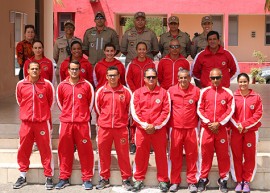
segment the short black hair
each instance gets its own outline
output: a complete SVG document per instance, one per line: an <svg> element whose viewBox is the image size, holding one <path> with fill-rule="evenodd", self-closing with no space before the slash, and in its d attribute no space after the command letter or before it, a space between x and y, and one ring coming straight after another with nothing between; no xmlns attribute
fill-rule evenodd
<svg viewBox="0 0 270 193"><path fill-rule="evenodd" d="M209 31L207 35L207 41L209 37L209 36L216 35L218 40L220 39L219 33L216 31Z"/></svg>
<svg viewBox="0 0 270 193"><path fill-rule="evenodd" d="M109 71L116 70L118 73L119 75L119 71L118 67L114 66L111 66L107 68L107 73Z"/></svg>
<svg viewBox="0 0 270 193"><path fill-rule="evenodd" d="M81 65L79 61L75 60L73 60L69 62L68 68L70 69L70 64L72 63L78 65L79 65L79 70L81 66Z"/></svg>
<svg viewBox="0 0 270 193"><path fill-rule="evenodd" d="M237 77L237 81L238 83L241 76L245 77L248 81L249 83L250 79L248 75L249 74L244 73L240 73Z"/></svg>
<svg viewBox="0 0 270 193"><path fill-rule="evenodd" d="M74 47L73 46L73 45L78 44L82 47L82 43L76 40L72 42L70 48Z"/></svg>
<svg viewBox="0 0 270 193"><path fill-rule="evenodd" d="M28 24L29 25L25 25L24 31L26 34L26 30L29 28L32 28L34 31L35 33L35 29L34 25Z"/></svg>
<svg viewBox="0 0 270 193"><path fill-rule="evenodd" d="M106 43L108 44L105 44L104 48L104 52L106 48L109 47L113 47L115 51L116 49L115 45L111 43Z"/></svg>
<svg viewBox="0 0 270 193"><path fill-rule="evenodd" d="M43 46L41 47L44 48L44 45L42 41L40 40L34 40L32 44L33 46L35 43L39 43Z"/></svg>
<svg viewBox="0 0 270 193"><path fill-rule="evenodd" d="M140 44L146 45L145 46L147 50L147 44L146 43L141 41L142 42L138 42L136 46L136 51L138 47Z"/></svg>
<svg viewBox="0 0 270 193"><path fill-rule="evenodd" d="M155 72L155 73L157 77L157 70L154 68L149 68L145 70L144 73L144 77L146 77L146 72L150 71Z"/></svg>

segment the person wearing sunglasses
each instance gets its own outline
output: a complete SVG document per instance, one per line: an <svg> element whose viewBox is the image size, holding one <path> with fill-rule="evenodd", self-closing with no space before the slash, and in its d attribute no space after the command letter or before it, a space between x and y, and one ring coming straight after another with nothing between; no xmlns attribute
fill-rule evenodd
<svg viewBox="0 0 270 193"><path fill-rule="evenodd" d="M159 46L162 57L164 57L169 54L170 51L169 46L170 42L172 39L176 39L178 40L180 45L181 45L180 51L181 55L185 57L186 59L190 54L190 52L191 42L189 34L185 32L182 32L179 28L179 18L176 16L170 16L168 20L169 32L167 32L161 35L160 37Z"/></svg>
<svg viewBox="0 0 270 193"><path fill-rule="evenodd" d="M159 182L159 187L162 192L167 192L169 183L168 173L167 152L166 154L167 146L167 135L166 125L170 117L171 105L169 93L164 89L157 85L157 71L153 68L148 68L144 73L144 79L145 85L134 92L132 96L131 103L131 113L136 125L135 142L137 147L134 161L135 163L135 168L134 179L136 180L132 191L135 192L140 191L144 186L143 181L145 178L149 162L149 155L150 147L152 146L154 150L157 169L157 178Z"/></svg>
<svg viewBox="0 0 270 193"><path fill-rule="evenodd" d="M104 48L107 43L113 43L116 48L116 53L114 54L118 54L120 49L118 36L115 30L105 25L106 19L104 12L100 11L98 11L94 16L94 21L97 25L86 30L84 34L83 41L83 53L88 56L88 59L93 66L99 61L105 57L104 52Z"/></svg>
<svg viewBox="0 0 270 193"><path fill-rule="evenodd" d="M143 86L144 86L144 71L149 68L155 68L155 64L153 62L151 58L147 57L147 44L144 42L139 42L136 46L137 57L135 58L127 65L125 78L126 80L127 87L133 92ZM136 150L136 146L134 140L135 131L136 127L135 128L134 123L131 123L130 128L130 151L133 155L134 154Z"/></svg>
<svg viewBox="0 0 270 193"><path fill-rule="evenodd" d="M167 90L170 87L178 83L178 73L179 69L183 69L190 70L190 65L189 63L184 56L181 55L180 50L181 52L181 47L180 43L178 39L171 39L169 45L169 54L165 56L165 57L161 59L158 65L158 79L160 86Z"/></svg>
<svg viewBox="0 0 270 193"><path fill-rule="evenodd" d="M124 34L121 41L121 51L126 57L125 65L127 66L131 60L135 58L137 56L136 47L139 42L145 42L147 45L147 50L146 55L153 60L155 55L157 55L159 51L158 42L157 36L156 36L155 32L150 29L146 27L146 17L145 13L140 11L140 12L135 13L134 18L134 27L131 27L133 28L127 30Z"/></svg>
<svg viewBox="0 0 270 193"><path fill-rule="evenodd" d="M107 81L104 85L97 90L95 100L95 109L97 113L97 143L99 155L99 172L101 180L95 188L100 190L110 186L109 177L110 179L111 152L112 144L114 143L117 154L119 167L120 167L121 175L123 182L123 187L129 192L132 188L130 179L131 180L132 175L129 155L128 124L129 117L130 113L130 102L132 93L129 89L122 85L119 81L121 75L119 69L115 66L111 66L107 68L106 77Z"/></svg>
<svg viewBox="0 0 270 193"><path fill-rule="evenodd" d="M248 75L245 73L240 73L237 78L238 86L238 90L234 94L236 104L235 111L231 119L232 126L231 139L231 163L233 167L231 167L231 172L233 180L237 183L235 190L236 193L250 193L250 182L252 182L255 176L257 163L256 158L256 153L259 134L258 131L261 124L260 120L261 120L263 113L262 99L261 99L260 95L253 90L249 88L249 84L250 80Z"/></svg>
<svg viewBox="0 0 270 193"><path fill-rule="evenodd" d="M199 97L197 112L201 120L200 140L199 153L199 174L198 191L200 192L204 191L210 182L209 181L208 176L211 169L214 153L215 150L217 159L219 171L219 178L217 182L219 186L220 191L224 193L228 192L227 183L229 176L230 165L229 146L228 134L227 132L228 122L232 116L235 110L235 102L232 91L227 88L222 86L222 82L223 76L221 69L215 68L210 71L209 79L212 85L201 90L200 99Z"/></svg>
<svg viewBox="0 0 270 193"><path fill-rule="evenodd" d="M83 185L85 190L91 190L93 187L91 180L93 176L94 158L90 133L90 126L89 122L94 102L94 92L93 85L80 76L81 68L79 61L74 60L69 63L68 70L69 76L58 85L56 94L58 106L61 112L59 117L60 121L58 150L59 164L59 181L54 188L58 189L62 189L70 185L69 180L71 176L74 156L74 145L76 145L80 162Z"/></svg>
<svg viewBox="0 0 270 193"><path fill-rule="evenodd" d="M60 82L60 78L59 71L61 64L65 59L71 55L71 44L73 41L77 41L82 42L81 39L75 36L74 37L75 27L74 21L69 19L64 22L64 30L65 34L57 38L54 44L53 51L53 57L55 61L57 64L55 72L56 78L58 85Z"/></svg>
<svg viewBox="0 0 270 193"><path fill-rule="evenodd" d="M224 49L220 44L220 39L218 31L210 31L207 35L208 46L196 56L192 64L192 72L196 85L200 88L204 88L210 86L211 82L209 78L210 71L214 68L219 68L222 72L223 75L221 85L227 88L231 87L230 86L230 81L236 77L239 73L239 68L238 63L234 55L230 52Z"/></svg>
<svg viewBox="0 0 270 193"><path fill-rule="evenodd" d="M41 156L41 162L43 166L44 170L44 174L46 177L46 181L45 188L49 190L53 189L53 184L52 177L54 173L54 165L52 153L51 134L51 126L50 122L51 116L51 109L53 105L54 99L54 88L50 81L47 80L40 76L41 72L39 63L33 61L29 63L28 68L28 76L23 79L24 80L19 81L16 87L16 97L20 110L20 114L21 124L19 133L20 145L18 151L17 159L19 167L20 175L17 181L13 186L14 189L18 189L22 187L27 184L26 175L29 169L30 159L29 161L32 151L32 147L35 140L39 148L39 152Z"/></svg>
<svg viewBox="0 0 270 193"><path fill-rule="evenodd" d="M168 91L170 95L172 106L172 110L170 119L169 123L170 131L170 150L169 157L171 162L170 175L170 181L171 185L169 191L172 192L177 192L179 188L179 184L181 183L181 172L183 156L183 148L185 153L187 169L186 174L187 178L188 188L191 193L197 193L197 186L196 188L197 181L196 175L197 171L197 167L196 165L198 158L198 125L197 104L200 94L200 89L190 83L191 79L190 72L184 69L180 69L178 72L178 84L170 87Z"/></svg>

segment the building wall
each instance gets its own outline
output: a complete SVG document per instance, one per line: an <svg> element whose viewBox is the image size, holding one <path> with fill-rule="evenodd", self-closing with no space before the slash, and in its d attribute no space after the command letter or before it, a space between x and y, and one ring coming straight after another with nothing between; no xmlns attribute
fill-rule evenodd
<svg viewBox="0 0 270 193"><path fill-rule="evenodd" d="M1 61L0 64L0 99L9 96L14 95L16 83L18 82L18 77L14 75L14 59L15 47L13 43L14 41L14 24L9 22L9 11L15 11L27 13L27 20L29 24L34 24L35 5L35 1L31 0L24 0L24 3L21 3L21 0L9 0L1 4L0 9L0 14L2 29L1 27L0 54Z"/></svg>
<svg viewBox="0 0 270 193"><path fill-rule="evenodd" d="M76 29L74 34L82 39L85 29L95 26L94 19L94 12L101 10L105 12L107 19L107 25L116 29L119 34L121 40L122 29L119 25L120 16L132 15L138 11L144 11L148 15L157 15L166 16L177 15L180 19L180 29L189 33L191 38L193 38L194 33L203 31L200 25L201 17L204 15L223 15L223 35L225 47L230 50L236 55L238 60L243 62L256 61L252 56L253 49L259 50L268 55L267 61L270 61L269 46L264 46L264 21L264 4L265 0L250 1L242 0L213 1L207 0L198 1L196 0L166 0L168 1L154 0L149 1L141 0L134 1L130 0L115 0L111 1L105 0L99 0L95 3L90 3L90 0L84 0L76 1L75 5L72 0L63 0L64 4L64 8L57 5L54 6L54 28L57 29L57 12L72 12L76 13L75 20ZM228 15L239 15L239 43L237 47L231 46L228 47ZM250 38L250 30L255 30L257 34L255 39ZM59 35L56 29L54 33L55 38Z"/></svg>
<svg viewBox="0 0 270 193"><path fill-rule="evenodd" d="M239 18L239 33L238 46L229 46L229 50L233 52L239 61L256 61L256 58L252 57L252 54L254 50L258 51L258 50L265 54L267 57L268 55L267 61L270 61L270 51L269 46L265 46L265 16L263 15L240 15ZM252 30L256 32L256 36L255 38L251 38L251 34Z"/></svg>

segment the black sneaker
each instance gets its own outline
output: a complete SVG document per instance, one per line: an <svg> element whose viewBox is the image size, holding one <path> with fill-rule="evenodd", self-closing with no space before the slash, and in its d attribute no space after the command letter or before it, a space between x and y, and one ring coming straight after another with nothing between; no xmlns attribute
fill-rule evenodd
<svg viewBox="0 0 270 193"><path fill-rule="evenodd" d="M206 190L206 188L209 184L209 179L207 178L205 182L203 179L201 179L199 180L198 185L197 191L200 192L202 192Z"/></svg>
<svg viewBox="0 0 270 193"><path fill-rule="evenodd" d="M23 178L22 176L18 178L16 182L13 186L13 189L19 189L26 185L27 184L26 179L27 178Z"/></svg>
<svg viewBox="0 0 270 193"><path fill-rule="evenodd" d="M190 192L191 193L197 193L197 188L195 184L190 184L189 183L188 188Z"/></svg>
<svg viewBox="0 0 270 193"><path fill-rule="evenodd" d="M65 179L60 179L58 183L56 184L55 189L61 189L65 188L65 187L70 185L69 182L69 180L68 179L64 180Z"/></svg>
<svg viewBox="0 0 270 193"><path fill-rule="evenodd" d="M45 185L45 188L48 190L52 190L54 188L53 181L51 177L47 177Z"/></svg>
<svg viewBox="0 0 270 193"><path fill-rule="evenodd" d="M130 146L130 152L131 154L135 154L136 150L136 145L133 143L131 143Z"/></svg>
<svg viewBox="0 0 270 193"><path fill-rule="evenodd" d="M100 180L98 185L96 185L96 189L100 190L111 186L110 185L109 179L107 180L103 179L101 180Z"/></svg>
<svg viewBox="0 0 270 193"><path fill-rule="evenodd" d="M227 184L227 180L225 180L221 181L220 177L217 182L217 183L219 186L219 190L223 193L227 193L228 191Z"/></svg>
<svg viewBox="0 0 270 193"><path fill-rule="evenodd" d="M130 191L134 188L132 186L130 180L123 180L122 182L122 186L125 190Z"/></svg>
<svg viewBox="0 0 270 193"><path fill-rule="evenodd" d="M167 192L169 188L168 187L168 183L166 182L160 182L159 184L159 188L161 191L162 192Z"/></svg>
<svg viewBox="0 0 270 193"><path fill-rule="evenodd" d="M144 189L144 185L142 181L135 181L134 184L132 191L133 192L137 192L141 190L143 187Z"/></svg>
<svg viewBox="0 0 270 193"><path fill-rule="evenodd" d="M83 186L85 190L92 190L93 189L93 185L91 181L84 181L82 185Z"/></svg>

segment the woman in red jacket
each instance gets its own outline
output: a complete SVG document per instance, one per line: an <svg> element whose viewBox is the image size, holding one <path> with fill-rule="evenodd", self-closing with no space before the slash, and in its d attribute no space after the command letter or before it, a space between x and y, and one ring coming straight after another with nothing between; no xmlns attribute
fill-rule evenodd
<svg viewBox="0 0 270 193"><path fill-rule="evenodd" d="M71 56L67 58L61 63L60 70L60 80L62 81L66 79L69 75L68 70L68 66L71 60L72 61L78 61L80 64L80 76L87 80L88 81L93 85L94 85L93 78L93 68L91 64L88 60L83 57L82 46L82 44L78 41L73 41L71 44Z"/></svg>
<svg viewBox="0 0 270 193"><path fill-rule="evenodd" d="M135 58L127 65L125 77L127 87L133 92L143 86L144 86L144 74L145 70L149 68L154 68L155 70L155 65L152 60L152 59L147 57L146 55L147 51L147 44L144 42L139 42L136 46L137 57ZM132 124L130 127L130 140L131 138L130 145L131 146L130 151L131 153L135 153L136 149L134 138L135 132L136 127Z"/></svg>
<svg viewBox="0 0 270 193"><path fill-rule="evenodd" d="M262 117L263 110L261 97L255 92L251 89L249 89L249 77L246 73L242 73L238 75L237 79L239 87L237 91L234 93L235 101L235 112L231 119L232 126L231 141L231 155L232 153L231 162L231 172L233 180L237 183L235 190L237 192L249 193L250 191L249 183L253 180L256 172L256 153L258 138L258 130L261 125L260 121Z"/></svg>
<svg viewBox="0 0 270 193"><path fill-rule="evenodd" d="M28 72L29 65L31 62L35 62L39 63L41 72L40 75L51 82L53 81L53 76L54 70L53 66L52 61L45 57L44 54L44 46L42 42L43 41L37 40L33 42L33 48L32 48L34 55L33 57L27 59L24 64L24 77L27 77L29 73Z"/></svg>

